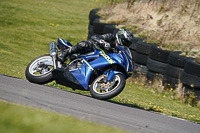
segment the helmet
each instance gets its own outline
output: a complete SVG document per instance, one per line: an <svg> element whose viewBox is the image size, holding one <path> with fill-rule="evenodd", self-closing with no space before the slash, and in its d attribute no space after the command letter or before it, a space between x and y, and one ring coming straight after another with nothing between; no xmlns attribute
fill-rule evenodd
<svg viewBox="0 0 200 133"><path fill-rule="evenodd" d="M132 44L133 40L133 35L129 30L125 29L119 29L117 33L116 34L116 40L118 44L119 45L123 45L128 47Z"/></svg>

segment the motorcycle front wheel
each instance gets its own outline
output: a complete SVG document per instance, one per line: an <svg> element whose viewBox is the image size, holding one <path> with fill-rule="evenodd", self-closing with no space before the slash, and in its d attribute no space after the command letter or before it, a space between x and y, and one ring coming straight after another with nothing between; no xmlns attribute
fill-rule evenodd
<svg viewBox="0 0 200 133"><path fill-rule="evenodd" d="M45 84L52 81L53 80L53 76L51 72L52 72L53 68L53 62L52 58L49 54L47 55L43 55L39 57L36 58L30 62L25 71L25 75L28 81L32 82L33 83L41 84Z"/></svg>
<svg viewBox="0 0 200 133"><path fill-rule="evenodd" d="M112 81L111 82L107 81L107 78L104 74L100 76L95 79L92 83L90 87L90 92L91 96L98 99L105 100L112 98L116 96L124 89L126 81L125 80L124 76L121 74L117 74L114 76Z"/></svg>

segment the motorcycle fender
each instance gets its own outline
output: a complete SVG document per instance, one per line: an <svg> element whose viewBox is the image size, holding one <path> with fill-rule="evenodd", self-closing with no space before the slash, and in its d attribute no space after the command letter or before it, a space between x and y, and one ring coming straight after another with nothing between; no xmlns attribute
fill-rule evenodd
<svg viewBox="0 0 200 133"><path fill-rule="evenodd" d="M126 76L122 73L118 71L115 71L111 70L110 71L106 71L104 74L108 74L107 80L110 82L112 81L113 77L117 74L121 74L125 77ZM109 74L107 73L109 72Z"/></svg>

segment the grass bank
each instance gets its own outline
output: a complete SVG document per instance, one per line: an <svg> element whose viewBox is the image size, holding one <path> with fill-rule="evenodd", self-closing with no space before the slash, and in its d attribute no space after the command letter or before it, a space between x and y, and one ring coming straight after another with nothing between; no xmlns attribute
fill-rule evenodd
<svg viewBox="0 0 200 133"><path fill-rule="evenodd" d="M200 1L198 0L148 0L109 0L112 6L106 7L102 9L100 13L102 17L102 20L108 23L116 23L120 24L119 27L126 28L130 29L136 37L142 38L149 42L158 44L161 48L173 51L183 51L183 55L189 56L194 58L200 56L200 18Z"/></svg>
<svg viewBox="0 0 200 133"><path fill-rule="evenodd" d="M97 2L90 0L66 0L36 0L32 1L20 0L2 0L0 7L0 55L1 53L0 62L0 73L10 75L16 76L21 78L25 78L24 71L28 63L33 59L41 55L49 53L49 43L52 41L57 41L57 38L64 38L73 44L75 44L87 38L88 19L89 11L97 6Z"/></svg>
<svg viewBox="0 0 200 133"><path fill-rule="evenodd" d="M2 101L0 101L0 109L1 107L0 114L0 132L3 133L45 133L43 132L52 133L87 133L95 133L93 132L99 133L103 133L107 132L112 133L125 133L125 132L118 129L113 128L99 125L100 124L95 124L91 122L87 122L79 120L70 116L62 115L54 113L51 113L46 111L23 106L9 103Z"/></svg>

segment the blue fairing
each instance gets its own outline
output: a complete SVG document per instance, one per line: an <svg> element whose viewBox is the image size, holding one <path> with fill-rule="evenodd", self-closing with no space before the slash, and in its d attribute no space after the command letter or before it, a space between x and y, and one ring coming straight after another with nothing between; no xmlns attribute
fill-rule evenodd
<svg viewBox="0 0 200 133"><path fill-rule="evenodd" d="M79 68L71 71L71 72L74 76L87 91L88 88L89 78L92 72L92 70L89 66L88 68L88 65L84 62L82 66Z"/></svg>
<svg viewBox="0 0 200 133"><path fill-rule="evenodd" d="M126 77L124 78L128 78L128 73L131 71L133 66L132 65L131 57L130 53L127 52L127 48L124 48L119 46L118 48L122 51L118 53L107 53L107 52L100 49L98 49L92 54L88 56L80 56L81 59L82 57L83 62L82 66L80 68L73 70L71 70L71 72L74 76L87 91L88 89L88 87L90 76L93 70L100 69L110 65L118 65L122 66L122 67L126 73L126 74L122 74ZM111 72L115 74L120 73L118 72ZM113 77L112 75L109 80L112 80L112 76ZM89 60L94 59L91 61Z"/></svg>
<svg viewBox="0 0 200 133"><path fill-rule="evenodd" d="M62 44L64 47L69 48L73 45L69 42L68 42L64 39L58 38L58 43Z"/></svg>

